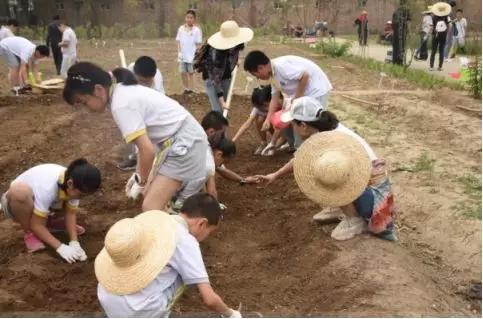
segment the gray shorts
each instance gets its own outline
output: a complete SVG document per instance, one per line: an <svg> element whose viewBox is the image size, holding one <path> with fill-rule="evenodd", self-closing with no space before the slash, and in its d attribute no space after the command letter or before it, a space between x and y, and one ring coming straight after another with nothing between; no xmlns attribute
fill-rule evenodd
<svg viewBox="0 0 483 319"><path fill-rule="evenodd" d="M10 210L6 196L6 193L3 193L0 198L0 201L3 213L5 217L5 218L9 219L13 219L14 218L10 211Z"/></svg>
<svg viewBox="0 0 483 319"><path fill-rule="evenodd" d="M179 72L182 73L194 73L193 64L193 63L180 62L179 65Z"/></svg>
<svg viewBox="0 0 483 319"><path fill-rule="evenodd" d="M20 65L20 58L12 53L12 52L4 48L0 47L0 57L1 55L9 68L14 69L18 68Z"/></svg>

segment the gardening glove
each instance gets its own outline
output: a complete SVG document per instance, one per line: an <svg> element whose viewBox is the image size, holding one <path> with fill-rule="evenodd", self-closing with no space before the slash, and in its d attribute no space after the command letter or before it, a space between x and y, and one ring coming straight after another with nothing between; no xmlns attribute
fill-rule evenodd
<svg viewBox="0 0 483 319"><path fill-rule="evenodd" d="M264 148L264 149L261 153L262 156L272 156L274 152L275 144L271 142Z"/></svg>
<svg viewBox="0 0 483 319"><path fill-rule="evenodd" d="M81 247L79 242L77 241L70 241L68 246L74 248L79 255L80 256L79 259L81 261L85 261L87 258L87 256L85 252Z"/></svg>
<svg viewBox="0 0 483 319"><path fill-rule="evenodd" d="M80 259L80 255L76 249L70 246L64 245L66 244L60 244L62 245L58 247L56 251L60 256L70 264L75 262Z"/></svg>
<svg viewBox="0 0 483 319"><path fill-rule="evenodd" d="M228 317L231 318L242 318L242 316L240 312L236 310L231 309L232 312L230 316Z"/></svg>
<svg viewBox="0 0 483 319"><path fill-rule="evenodd" d="M136 173L134 173L127 182L125 190L126 192L126 196L131 199L135 200L143 193L144 187L140 185L139 186L140 179L139 175Z"/></svg>

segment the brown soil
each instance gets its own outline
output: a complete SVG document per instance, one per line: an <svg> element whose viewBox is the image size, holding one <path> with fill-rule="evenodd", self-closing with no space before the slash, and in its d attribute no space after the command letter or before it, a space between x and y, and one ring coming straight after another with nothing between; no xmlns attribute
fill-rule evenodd
<svg viewBox="0 0 483 319"><path fill-rule="evenodd" d="M479 220L467 217L455 205L459 203L475 204L479 201L467 194L459 178L466 174L481 175L481 119L453 106L455 102L473 108L479 104L458 91L440 90L427 97L391 94L361 97L381 103L380 108L358 105L335 96L331 100L331 107L347 125L356 129L374 146L377 153L390 161L399 214L398 226L400 239L399 243L389 243L367 235L345 242L336 242L329 237L334 225L321 226L311 222L311 216L320 209L299 191L292 177L288 177L270 186L243 186L217 178L220 200L228 206L226 216L218 232L201 245L213 287L231 307L242 304L245 314L275 316L481 316L481 303L467 299L466 288L470 281L481 278L481 226ZM10 221L0 220L0 311L5 315L101 316L102 312L97 301L93 261L102 246L106 231L117 220L140 213L140 204L128 201L123 194L124 183L130 175L115 168L124 147L120 135L109 113L93 114L65 105L57 95L17 99L0 98L0 119L3 141L0 146L0 190L5 190L12 179L30 166L47 162L65 164L78 157L86 157L101 169L103 176L103 190L81 202L80 220L89 230L81 240L89 257L87 262L70 265L63 262L50 250L33 254L25 253L20 229ZM239 142L237 156L228 166L243 175L272 172L290 158L288 154L280 154L272 158L253 157L251 153L257 144L256 132L250 130ZM368 71L327 68L327 72L337 90L376 89ZM174 316L213 316L201 303L195 290L189 290L175 307ZM235 96L230 117L233 134L249 113L250 104L247 96ZM175 97L199 119L210 108L204 94ZM412 165L425 150L435 161L433 171L408 172L402 168ZM110 67L117 59L115 44L103 51L84 50L86 56L101 55L100 62ZM179 84L170 62L169 66L160 63L169 93L178 92ZM165 50L161 59L159 51L148 52L162 61L174 61L175 51ZM273 55L287 54L291 48L280 46L267 49ZM397 89L414 90L410 83L402 83ZM237 90L241 94L245 84L240 80Z"/></svg>

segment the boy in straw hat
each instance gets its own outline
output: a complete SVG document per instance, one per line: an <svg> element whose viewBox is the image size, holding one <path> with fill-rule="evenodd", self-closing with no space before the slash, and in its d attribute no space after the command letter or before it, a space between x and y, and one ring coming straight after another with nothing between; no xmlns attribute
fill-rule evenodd
<svg viewBox="0 0 483 319"><path fill-rule="evenodd" d="M285 122L291 122L296 132L300 135L304 142L292 160L276 172L270 174L257 177L270 183L282 176L294 171L296 180L302 191L311 199L324 207L340 207L344 215L343 219L333 231L331 237L337 240L347 240L367 230L389 240L396 240L393 221L394 216L393 197L388 179L385 174L385 161L379 159L365 140L357 134L339 122L337 118L332 112L328 111L316 100L310 97L302 97L295 100L290 111L283 114L281 118Z"/></svg>
<svg viewBox="0 0 483 319"><path fill-rule="evenodd" d="M448 3L442 2L438 2L431 7L431 11L433 15L433 30L432 49L430 59L430 71L434 70L434 63L436 52L439 52L439 60L438 71L441 71L442 69L444 58L444 52L446 41L449 25L450 20L449 15L451 12L451 7Z"/></svg>
<svg viewBox="0 0 483 319"><path fill-rule="evenodd" d="M185 285L196 285L204 303L212 310L231 318L241 318L240 312L229 308L211 287L200 249L199 243L208 237L217 227L223 216L216 198L204 193L199 193L187 199L182 207L180 215L171 216L161 211L150 211L139 215L134 218L127 218L119 221L111 227L106 236L104 249L100 252L95 261L95 273L98 280L98 297L101 305L108 317L167 317L180 289Z"/></svg>
<svg viewBox="0 0 483 319"><path fill-rule="evenodd" d="M229 87L232 80L232 72L238 63L239 54L244 48L244 44L250 41L253 37L253 31L248 28L240 28L236 22L230 20L222 23L219 31L210 37L207 42L206 53L203 55L202 60L195 63L200 65L198 71L202 72L202 77L211 106L212 110L220 112L227 108L225 103L227 98Z"/></svg>

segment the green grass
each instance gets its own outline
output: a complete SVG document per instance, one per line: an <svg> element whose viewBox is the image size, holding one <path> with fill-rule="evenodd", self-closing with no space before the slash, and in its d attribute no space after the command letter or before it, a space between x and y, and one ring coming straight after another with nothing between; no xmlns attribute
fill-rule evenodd
<svg viewBox="0 0 483 319"><path fill-rule="evenodd" d="M405 171L413 173L422 172L433 172L434 170L434 166L436 161L437 160L433 159L426 151L420 154L420 155L412 165L406 166L402 166L398 167L395 171Z"/></svg>
<svg viewBox="0 0 483 319"><path fill-rule="evenodd" d="M481 219L482 215L482 184L481 177L477 176L473 174L466 174L456 180L463 186L465 195L467 195L467 199L456 204L453 208L464 216L470 218Z"/></svg>

